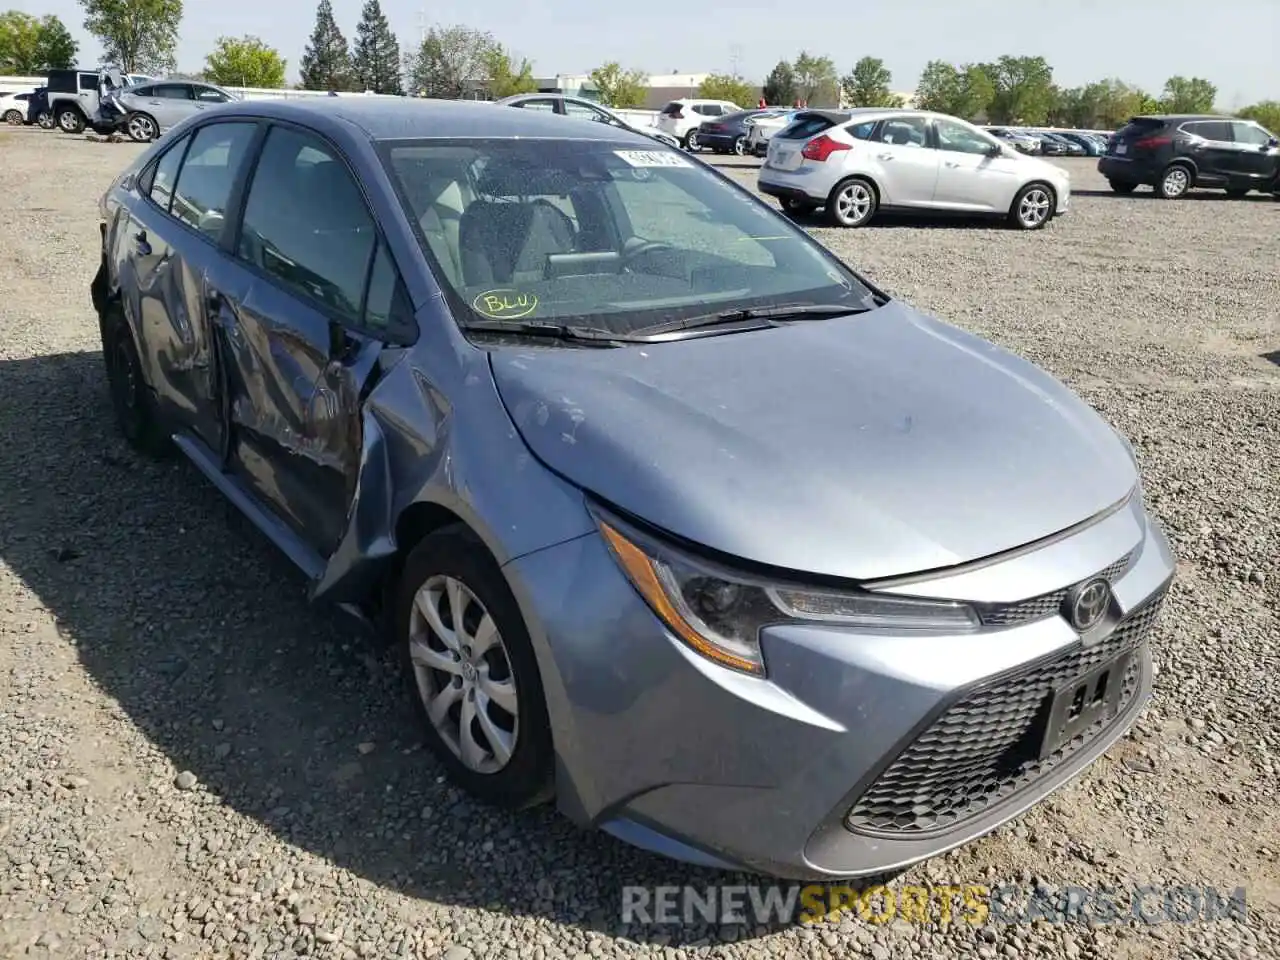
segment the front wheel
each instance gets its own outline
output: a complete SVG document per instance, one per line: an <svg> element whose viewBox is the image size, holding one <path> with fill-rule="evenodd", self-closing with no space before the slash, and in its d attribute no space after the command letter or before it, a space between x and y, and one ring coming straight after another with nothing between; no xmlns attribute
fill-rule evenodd
<svg viewBox="0 0 1280 960"><path fill-rule="evenodd" d="M878 207L878 196L874 187L871 183L860 178L854 178L842 182L833 189L826 204L827 218L832 225L851 228L864 226L873 217Z"/></svg>
<svg viewBox="0 0 1280 960"><path fill-rule="evenodd" d="M134 113L127 118L126 129L131 139L137 142L149 142L155 139L158 133L158 127L154 119L144 113Z"/></svg>
<svg viewBox="0 0 1280 960"><path fill-rule="evenodd" d="M1049 187L1041 183L1032 183L1023 187L1015 197L1009 212L1010 223L1017 228L1025 230L1036 230L1044 227L1052 217L1054 209L1054 195Z"/></svg>
<svg viewBox="0 0 1280 960"><path fill-rule="evenodd" d="M409 688L425 739L454 782L482 800L506 808L524 808L549 799L553 792L553 748L544 694L533 646L517 604L499 568L481 542L464 527L456 525L426 536L409 554L400 578L394 623Z"/></svg>
<svg viewBox="0 0 1280 960"><path fill-rule="evenodd" d="M54 129L55 123L53 116L47 111L41 111L37 117L37 123L42 129L49 130Z"/></svg>

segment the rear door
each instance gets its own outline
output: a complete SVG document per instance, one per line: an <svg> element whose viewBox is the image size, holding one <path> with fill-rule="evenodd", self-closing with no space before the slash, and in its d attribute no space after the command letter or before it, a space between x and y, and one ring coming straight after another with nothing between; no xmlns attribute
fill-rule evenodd
<svg viewBox="0 0 1280 960"><path fill-rule="evenodd" d="M1190 158L1195 162L1197 169L1196 182L1201 185L1220 184L1237 175L1239 151L1232 137L1231 124L1223 120L1188 121L1179 126L1176 137L1177 152Z"/></svg>
<svg viewBox="0 0 1280 960"><path fill-rule="evenodd" d="M186 83L157 83L145 89L145 109L150 112L162 130L166 130L188 117L196 111L191 85Z"/></svg>
<svg viewBox="0 0 1280 960"><path fill-rule="evenodd" d="M208 316L207 276L225 256L221 249L228 208L257 130L254 122L237 121L207 124L177 140L143 171L137 182L138 198L115 233L115 259L122 278L131 274L136 282L121 284L135 299L124 304L135 324L147 377L168 415L216 451L224 440L220 360Z"/></svg>
<svg viewBox="0 0 1280 960"><path fill-rule="evenodd" d="M1025 164L1016 158L1005 156L991 157L990 152L995 143L968 127L944 118L935 118L934 131L940 160L933 200L935 204L957 209L989 212L1008 210L1021 183L1020 170L1025 169Z"/></svg>
<svg viewBox="0 0 1280 960"><path fill-rule="evenodd" d="M400 273L380 235L356 176L338 149L314 133L285 125L271 126L248 184L233 260L227 262L211 292L218 302L218 322L228 346L230 440L228 466L319 554L328 557L343 533L358 474L362 439L361 406L386 344L412 342L417 333Z"/></svg>
<svg viewBox="0 0 1280 960"><path fill-rule="evenodd" d="M939 151L934 148L929 118L905 115L885 119L871 136L870 155L874 162L883 205L914 207L931 204L935 195L941 162Z"/></svg>

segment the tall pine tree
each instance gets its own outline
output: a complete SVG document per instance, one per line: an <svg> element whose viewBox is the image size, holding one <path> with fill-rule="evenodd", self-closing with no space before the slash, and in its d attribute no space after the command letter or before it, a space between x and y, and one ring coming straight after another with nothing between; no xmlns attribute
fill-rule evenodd
<svg viewBox="0 0 1280 960"><path fill-rule="evenodd" d="M375 93L402 95L400 47L381 8L379 0L365 0L357 31L352 60L355 76L361 88Z"/></svg>
<svg viewBox="0 0 1280 960"><path fill-rule="evenodd" d="M303 54L300 65L301 84L304 89L346 91L353 88L352 65L348 43L336 23L330 0L319 0L315 25L310 41Z"/></svg>

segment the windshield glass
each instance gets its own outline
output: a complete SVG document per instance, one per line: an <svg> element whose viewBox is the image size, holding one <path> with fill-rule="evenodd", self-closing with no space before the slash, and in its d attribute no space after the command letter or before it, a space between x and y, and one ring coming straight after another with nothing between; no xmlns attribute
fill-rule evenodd
<svg viewBox="0 0 1280 960"><path fill-rule="evenodd" d="M645 150L630 142L518 139L388 141L380 151L429 261L446 289L458 320L539 320L597 328L621 335L646 327L720 311L762 306L829 304L864 310L876 305L869 290L795 226L678 151L659 146Z"/></svg>

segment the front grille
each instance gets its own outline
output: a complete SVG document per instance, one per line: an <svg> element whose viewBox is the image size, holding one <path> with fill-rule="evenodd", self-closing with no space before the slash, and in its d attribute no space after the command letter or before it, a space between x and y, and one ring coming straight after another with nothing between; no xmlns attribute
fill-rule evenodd
<svg viewBox="0 0 1280 960"><path fill-rule="evenodd" d="M1125 651L1140 649L1156 620L1164 599L1164 589L1123 620L1104 640L1089 649L1079 645L1050 661L1041 662L973 692L947 710L870 785L846 816L847 828L862 833L914 837L949 830L1027 788L1087 744L1114 720L1100 720L1042 761L1038 756L1046 704L1056 689ZM1119 708L1121 715L1130 704L1139 686L1141 656L1132 658L1124 679Z"/></svg>
<svg viewBox="0 0 1280 960"><path fill-rule="evenodd" d="M979 618L985 626L1007 626L1029 622L1056 614L1060 609L1071 587L1064 588L1014 603L975 605ZM1133 553L1128 553L1096 575L1113 584L1127 570L1133 557Z"/></svg>

